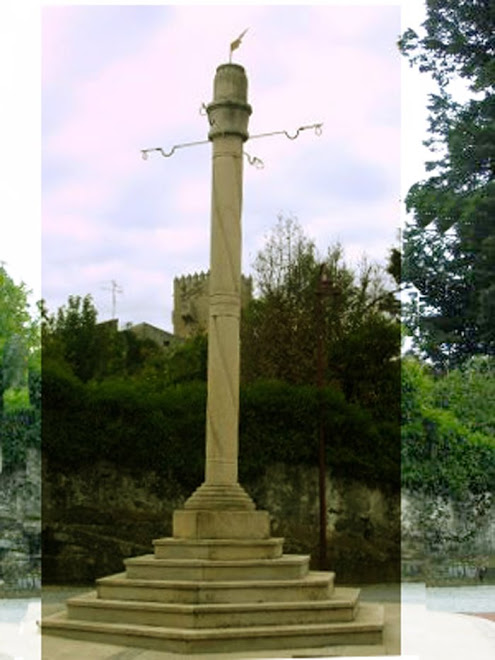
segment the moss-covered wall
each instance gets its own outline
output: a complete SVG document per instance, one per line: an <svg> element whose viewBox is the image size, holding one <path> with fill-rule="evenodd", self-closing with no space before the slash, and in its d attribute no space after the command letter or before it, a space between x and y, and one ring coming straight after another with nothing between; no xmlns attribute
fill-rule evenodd
<svg viewBox="0 0 495 660"><path fill-rule="evenodd" d="M40 552L41 548L41 470L39 450L27 448L26 465L15 470L0 472L0 596L7 596L26 591L35 592L40 588L41 578Z"/></svg>
<svg viewBox="0 0 495 660"><path fill-rule="evenodd" d="M430 585L452 583L485 581L495 584L495 499L492 493L468 493L461 499L456 500L447 496L434 496L404 489L401 498L402 534L402 569L403 579L423 580Z"/></svg>
<svg viewBox="0 0 495 660"><path fill-rule="evenodd" d="M152 539L171 535L172 510L180 508L190 493L163 476L152 473L133 474L129 471L118 470L109 463L99 463L75 473L69 473L45 463L43 477L43 578L45 583L91 583L95 578L123 570L123 558L152 552ZM397 581L400 575L400 525L399 496L363 486L358 483L333 480L329 476L327 483L328 528L328 555L327 568L336 571L339 582L364 582ZM313 567L317 568L318 546L318 471L306 466L272 465L261 478L243 484L256 501L258 507L270 511L272 521L272 535L285 537L285 552L312 554Z"/></svg>

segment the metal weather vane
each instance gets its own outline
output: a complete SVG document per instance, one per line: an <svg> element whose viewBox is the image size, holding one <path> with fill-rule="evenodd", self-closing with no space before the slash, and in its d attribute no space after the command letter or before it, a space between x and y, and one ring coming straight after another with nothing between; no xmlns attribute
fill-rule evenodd
<svg viewBox="0 0 495 660"><path fill-rule="evenodd" d="M229 59L229 63L233 62L232 61L232 55L233 51L237 49L241 44L243 38L249 28L246 28L239 36L239 37L232 42L231 42L230 46Z"/></svg>

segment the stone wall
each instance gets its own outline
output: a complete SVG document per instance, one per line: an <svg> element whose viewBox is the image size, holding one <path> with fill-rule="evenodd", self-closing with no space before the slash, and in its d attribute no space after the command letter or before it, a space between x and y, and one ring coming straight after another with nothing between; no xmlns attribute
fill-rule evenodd
<svg viewBox="0 0 495 660"><path fill-rule="evenodd" d="M464 581L479 581L479 569L486 566L485 582L495 582L495 499L490 493L458 503L442 498L426 498L415 493L403 492L402 497L353 482L332 479L330 474L327 480L327 568L336 571L339 583L393 581L399 579L400 562L402 557L402 579L422 580L432 584ZM182 506L189 493L164 475L150 474L134 475L103 462L80 471L77 475L54 469L44 462L43 467L43 566L45 582L90 584L96 577L122 571L124 558L152 552L152 539L170 535L173 510ZM27 589L38 589L40 584L41 466L39 451L29 450L26 470L0 474L0 582L0 596ZM243 484L261 509L270 511L273 536L284 536L286 553L311 553L313 567L318 568L318 473L314 468L273 464L259 480ZM402 555L400 533L402 529Z"/></svg>
<svg viewBox="0 0 495 660"><path fill-rule="evenodd" d="M43 480L43 574L45 583L91 583L96 577L123 571L123 558L152 552L152 539L172 535L171 522L174 509L180 508L190 493L182 491L180 486L157 474L135 475L122 471L107 463L101 463L72 475L54 470L45 462ZM339 583L397 581L400 575L400 526L399 497L350 482L329 480L327 484L328 521L328 554L327 569L336 570ZM273 535L285 537L285 552L311 554L313 567L317 568L318 546L318 473L316 469L297 466L274 465L256 482L243 484L260 508L270 511Z"/></svg>
<svg viewBox="0 0 495 660"><path fill-rule="evenodd" d="M429 497L416 493L404 491L401 498L402 530L402 571L403 579L421 580L431 585L464 582L480 582L480 569L484 581L495 583L495 499L492 492L468 496L461 501L455 501L446 497Z"/></svg>
<svg viewBox="0 0 495 660"><path fill-rule="evenodd" d="M41 545L41 462L39 450L28 449L26 467L12 472L0 472L0 596L14 595L24 591L36 592L41 586L41 561L40 557Z"/></svg>

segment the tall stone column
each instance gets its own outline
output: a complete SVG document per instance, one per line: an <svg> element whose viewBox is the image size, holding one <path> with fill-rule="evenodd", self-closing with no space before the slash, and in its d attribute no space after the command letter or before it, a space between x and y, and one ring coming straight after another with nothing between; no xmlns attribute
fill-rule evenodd
<svg viewBox="0 0 495 660"><path fill-rule="evenodd" d="M240 369L239 331L241 300L241 233L243 158L243 142L248 139L248 120L252 110L247 101L247 77L242 66L230 63L218 66L214 83L214 100L207 108L210 125L209 139L213 142L209 314L208 347L208 386L205 481L186 502L184 510L174 513L174 536L195 536L214 537L235 535L239 537L269 536L268 513L254 511L255 505L238 482L239 373ZM198 523L199 519L211 521L207 525Z"/></svg>
<svg viewBox="0 0 495 660"><path fill-rule="evenodd" d="M239 405L239 332L241 289L241 232L243 160L243 143L248 137L247 126L251 108L247 103L247 81L244 71L240 66L229 64L218 68L215 80L214 101L207 108L211 127L209 138L213 143L212 197L211 218L211 240L208 351L208 392L205 483L219 485L235 485L237 481L238 413Z"/></svg>

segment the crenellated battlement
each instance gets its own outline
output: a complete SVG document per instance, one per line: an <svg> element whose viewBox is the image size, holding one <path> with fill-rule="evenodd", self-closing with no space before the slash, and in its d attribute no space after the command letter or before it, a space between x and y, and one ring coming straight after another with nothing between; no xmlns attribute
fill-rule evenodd
<svg viewBox="0 0 495 660"><path fill-rule="evenodd" d="M174 286L178 286L182 288L187 288L204 282L209 279L209 271L200 271L202 272L187 275L183 276L178 276L174 278Z"/></svg>
<svg viewBox="0 0 495 660"><path fill-rule="evenodd" d="M191 274L174 277L174 310L172 316L174 331L175 335L186 338L200 332L206 332L208 327L209 311L209 271L202 271ZM252 277L241 276L241 307L246 306L252 297Z"/></svg>

